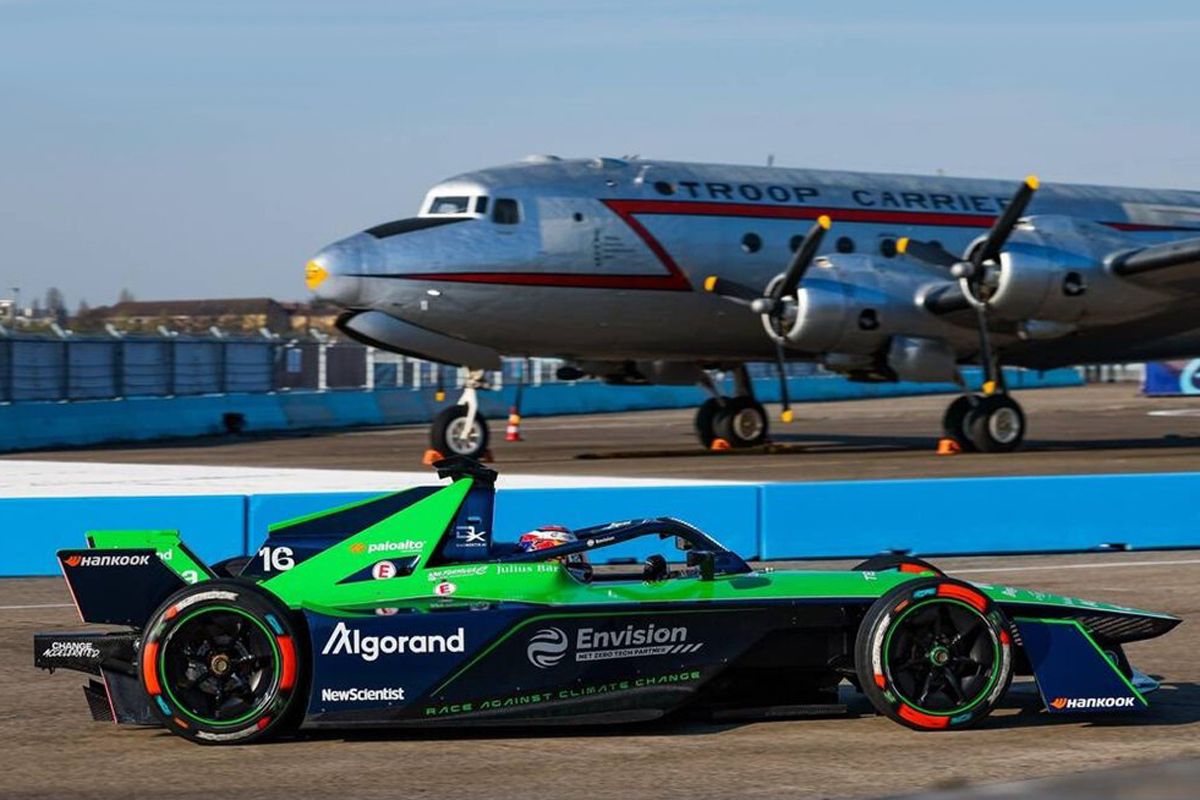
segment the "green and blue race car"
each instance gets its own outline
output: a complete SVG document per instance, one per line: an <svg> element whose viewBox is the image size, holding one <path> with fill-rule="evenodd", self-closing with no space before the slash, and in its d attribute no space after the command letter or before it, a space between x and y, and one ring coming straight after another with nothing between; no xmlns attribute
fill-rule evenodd
<svg viewBox="0 0 1200 800"><path fill-rule="evenodd" d="M496 472L463 458L437 464L446 485L413 488L273 525L258 555L205 565L171 531L93 531L85 549L59 551L59 561L83 621L122 627L120 631L37 634L34 660L39 667L76 669L94 675L84 690L94 717L127 724L155 724L201 744L247 743L302 728L630 723L690 712L713 718L763 718L839 712L839 685L848 680L889 718L917 730L952 730L979 724L999 704L1015 674L1032 674L1049 713L1137 711L1157 683L1131 668L1123 646L1166 633L1181 621L1175 616L1020 589L963 582L914 557L879 556L850 570L804 571L753 567L707 534L676 518L625 520L574 531L548 527L505 544L491 534ZM660 543L660 551L633 567L599 565L605 550L637 539Z"/></svg>

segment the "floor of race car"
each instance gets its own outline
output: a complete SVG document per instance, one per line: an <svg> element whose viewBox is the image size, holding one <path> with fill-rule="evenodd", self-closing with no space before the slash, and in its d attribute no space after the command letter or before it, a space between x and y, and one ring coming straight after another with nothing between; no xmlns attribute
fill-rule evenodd
<svg viewBox="0 0 1200 800"><path fill-rule="evenodd" d="M491 732L324 734L250 748L202 748L155 729L132 730L91 722L79 688L87 677L66 671L52 676L31 668L31 635L36 631L80 627L61 579L0 579L0 763L0 797L13 798L237 797L241 800L335 796L342 798L548 798L586 796L591 800L670 797L709 798L876 797L942 789L964 798L961 787L1200 757L1200 643L1194 621L1200 614L1200 551L938 559L948 571L982 582L1019 585L1176 613L1186 622L1167 636L1129 647L1134 665L1165 680L1149 711L1139 715L1055 717L1040 712L1030 686L1019 688L982 728L943 735L913 733L875 715L862 697L847 692L850 717L717 725L682 722L610 729ZM1195 763L1129 774L1140 788L1196 773ZM1036 784L1021 797L1054 796L1056 784Z"/></svg>

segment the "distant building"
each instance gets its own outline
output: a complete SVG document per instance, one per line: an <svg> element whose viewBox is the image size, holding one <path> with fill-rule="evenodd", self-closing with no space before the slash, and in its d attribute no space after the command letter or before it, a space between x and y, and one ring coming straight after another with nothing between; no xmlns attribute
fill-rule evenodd
<svg viewBox="0 0 1200 800"><path fill-rule="evenodd" d="M110 324L120 331L153 331L162 326L181 333L205 334L213 327L232 333L252 333L264 328L274 333L283 334L306 331L310 328L331 332L337 315L337 309L303 303L285 303L265 298L247 298L141 301L128 301L87 310L71 321L71 327L77 331L99 330Z"/></svg>

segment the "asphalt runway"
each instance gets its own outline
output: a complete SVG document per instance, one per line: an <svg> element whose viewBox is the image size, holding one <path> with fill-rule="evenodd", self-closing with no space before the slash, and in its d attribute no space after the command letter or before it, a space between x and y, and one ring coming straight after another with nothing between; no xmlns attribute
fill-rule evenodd
<svg viewBox="0 0 1200 800"><path fill-rule="evenodd" d="M951 398L945 395L803 404L795 407L796 422L772 425L776 449L709 453L700 449L692 429L693 409L526 419L522 427L523 442L503 442L505 420L491 420L494 462L502 472L551 475L578 475L766 481L1127 472L1187 471L1200 469L1200 398L1143 398L1133 383L1015 392L1030 419L1026 448L1011 454L962 454L948 457L935 455L942 413ZM412 425L270 436L221 437L21 454L9 457L76 461L377 470L417 470L428 441L426 426Z"/></svg>
<svg viewBox="0 0 1200 800"><path fill-rule="evenodd" d="M7 798L211 798L227 794L248 800L303 797L376 798L549 798L586 796L591 800L659 798L881 797L938 789L960 798L976 784L1025 780L1200 757L1200 664L1195 620L1200 613L1200 551L1071 555L942 559L940 565L970 580L1019 585L1179 614L1186 622L1162 638L1130 646L1129 655L1137 667L1164 680L1148 711L1139 715L1052 717L1039 711L1031 685L1020 686L982 728L945 734L914 733L874 714L863 698L847 691L852 714L848 717L719 725L668 721L651 726L571 731L370 734L349 737L329 734L246 748L201 748L157 729L123 729L91 721L79 688L87 677L66 671L52 676L32 668L31 635L37 630L74 629L80 626L61 578L0 580L0 796ZM1152 797L1157 771L1129 772L1137 797ZM1187 762L1163 772L1177 782L1196 770Z"/></svg>

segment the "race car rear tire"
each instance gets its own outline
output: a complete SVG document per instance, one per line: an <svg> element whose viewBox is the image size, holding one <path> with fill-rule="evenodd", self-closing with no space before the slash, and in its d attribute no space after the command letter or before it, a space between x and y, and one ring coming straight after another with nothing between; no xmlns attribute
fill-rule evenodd
<svg viewBox="0 0 1200 800"><path fill-rule="evenodd" d="M167 599L147 623L138 656L138 672L154 713L169 731L200 744L243 744L267 739L293 728L303 708L306 648L291 612L268 592L240 579L216 579L184 588Z"/></svg>
<svg viewBox="0 0 1200 800"><path fill-rule="evenodd" d="M961 729L977 724L991 712L1006 693L1013 676L1013 651L1010 625L1002 611L974 586L950 578L938 577L912 580L890 590L871 606L860 625L855 645L855 668L863 692L880 713L905 726L920 731Z"/></svg>

